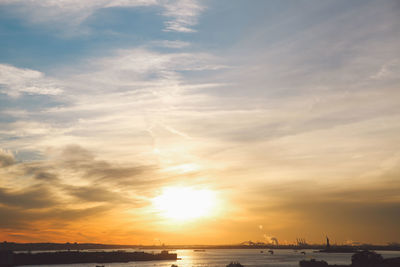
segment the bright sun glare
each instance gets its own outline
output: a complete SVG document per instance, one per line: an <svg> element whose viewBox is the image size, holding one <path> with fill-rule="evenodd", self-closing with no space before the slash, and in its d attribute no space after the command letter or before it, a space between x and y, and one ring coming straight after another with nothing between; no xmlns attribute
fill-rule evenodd
<svg viewBox="0 0 400 267"><path fill-rule="evenodd" d="M156 197L153 201L155 208L165 217L171 219L183 221L189 220L202 217L210 216L213 208L215 207L216 201L215 193L213 191L205 189L195 189L188 187L170 187L164 189L162 194Z"/></svg>

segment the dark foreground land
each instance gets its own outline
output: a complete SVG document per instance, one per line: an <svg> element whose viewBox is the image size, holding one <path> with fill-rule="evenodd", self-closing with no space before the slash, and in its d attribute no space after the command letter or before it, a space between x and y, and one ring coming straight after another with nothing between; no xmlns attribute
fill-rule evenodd
<svg viewBox="0 0 400 267"><path fill-rule="evenodd" d="M171 260L177 260L177 254L173 253L168 253L168 251L163 251L158 254L139 252L112 251L110 252L90 252L70 251L52 252L30 253L16 253L9 251L0 251L0 267L24 265L36 265L59 264L89 263L105 263L118 262L141 261Z"/></svg>
<svg viewBox="0 0 400 267"><path fill-rule="evenodd" d="M349 265L329 265L326 261L308 260L303 260L299 262L300 267L400 267L400 257L385 259L379 254L371 251L360 251L353 254L352 259L352 263Z"/></svg>

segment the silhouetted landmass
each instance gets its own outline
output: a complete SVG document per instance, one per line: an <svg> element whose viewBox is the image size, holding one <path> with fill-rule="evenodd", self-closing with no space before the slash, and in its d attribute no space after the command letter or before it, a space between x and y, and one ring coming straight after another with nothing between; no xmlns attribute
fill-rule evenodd
<svg viewBox="0 0 400 267"><path fill-rule="evenodd" d="M326 237L326 247L323 249L319 250L319 252L332 253L354 253L360 250L356 247L350 246L334 246L330 245L330 242L328 237Z"/></svg>
<svg viewBox="0 0 400 267"><path fill-rule="evenodd" d="M132 245L101 244L89 243L25 243L3 242L0 245L0 250L23 251L35 251L68 250L78 250L101 249L162 249L170 250L177 249L243 249L247 248L262 249L293 249L297 250L306 249L310 249L321 250L326 249L326 245L318 244L305 244L277 245L260 243L256 243L245 245L241 244L237 245L176 245L154 246ZM347 245L330 245L337 250L341 249L350 251L353 250L377 250L400 251L400 244L378 245L364 244L355 246Z"/></svg>
<svg viewBox="0 0 400 267"><path fill-rule="evenodd" d="M3 267L7 266L30 265L64 264L87 263L104 263L119 262L142 261L171 260L177 260L177 254L173 253L168 253L168 251L163 251L158 254L139 252L114 251L108 252L101 251L95 252L67 251L51 252L29 253L15 253L11 251L0 251L0 266Z"/></svg>
<svg viewBox="0 0 400 267"><path fill-rule="evenodd" d="M138 248L138 246L132 245L122 245L106 244L84 243L43 243L22 243L6 242L2 242L0 245L0 250L23 251L41 251L64 250L78 250L101 249L119 249Z"/></svg>
<svg viewBox="0 0 400 267"><path fill-rule="evenodd" d="M314 259L308 260L303 260L299 262L300 267L400 267L400 257L384 259L381 255L375 252L365 250L365 251L356 252L352 257L352 263L349 265L329 265L325 260L318 261Z"/></svg>
<svg viewBox="0 0 400 267"><path fill-rule="evenodd" d="M243 265L238 262L232 262L227 265L225 266L228 267L245 267Z"/></svg>
<svg viewBox="0 0 400 267"><path fill-rule="evenodd" d="M299 262L299 266L302 267L347 267L350 265L329 265L326 261L322 260L318 261L320 260L310 259L312 260L303 260Z"/></svg>

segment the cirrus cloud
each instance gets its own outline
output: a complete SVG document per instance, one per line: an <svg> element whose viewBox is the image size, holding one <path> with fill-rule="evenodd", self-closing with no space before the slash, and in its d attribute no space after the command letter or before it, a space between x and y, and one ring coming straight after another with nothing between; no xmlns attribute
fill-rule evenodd
<svg viewBox="0 0 400 267"><path fill-rule="evenodd" d="M119 7L132 7L155 6L163 8L162 15L167 18L165 25L165 31L188 32L194 32L193 26L196 25L198 17L204 8L198 1L194 0L120 0L116 1L100 0L87 1L71 0L10 0L0 0L0 5L5 5L12 8L24 17L35 23L59 22L62 27L68 26L76 27L100 9Z"/></svg>

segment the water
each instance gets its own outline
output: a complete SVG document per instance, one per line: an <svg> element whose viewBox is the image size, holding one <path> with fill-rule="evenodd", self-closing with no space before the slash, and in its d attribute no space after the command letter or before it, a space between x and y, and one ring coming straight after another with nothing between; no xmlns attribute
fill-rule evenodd
<svg viewBox="0 0 400 267"><path fill-rule="evenodd" d="M331 264L350 264L352 253L314 253L313 250L301 250L297 251L286 249L275 249L273 255L269 255L268 250L261 250L265 253L260 253L261 249L208 249L203 252L196 252L192 250L181 250L171 251L171 253L177 253L180 260L174 261L148 261L121 263L114 263L94 264L96 263L82 264L54 265L40 265L43 267L63 267L67 266L82 267L94 267L97 265L103 265L106 267L169 267L173 264L183 267L224 267L232 261L237 261L247 267L298 267L300 260L313 258L319 260L324 260ZM400 251L377 251L385 258L396 257L400 257ZM155 250L145 250L143 251L159 253L161 251ZM306 251L305 255L301 254L301 251Z"/></svg>

